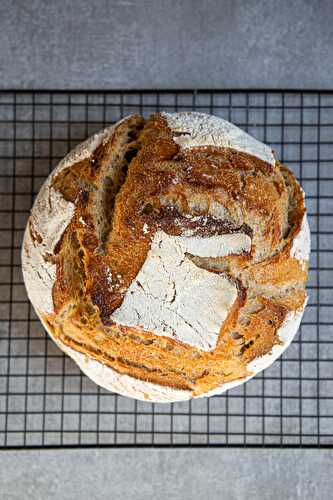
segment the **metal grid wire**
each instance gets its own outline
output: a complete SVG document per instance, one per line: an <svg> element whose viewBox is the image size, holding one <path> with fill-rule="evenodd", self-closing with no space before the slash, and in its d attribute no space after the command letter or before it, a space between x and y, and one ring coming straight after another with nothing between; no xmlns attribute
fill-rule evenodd
<svg viewBox="0 0 333 500"><path fill-rule="evenodd" d="M135 445L328 446L333 445L333 299L332 295L333 203L333 92L212 91L54 92L0 92L0 447L27 447ZM273 147L279 157L293 169L307 194L307 204L312 235L312 250L309 289L310 299L299 334L280 360L250 382L221 396L175 404L153 404L139 402L115 395L99 388L81 373L72 360L64 355L47 336L28 301L23 284L20 263L20 247L24 228L33 199L48 173L71 148L96 131L130 113L137 112L147 115L161 109L170 110L201 110L230 120Z"/></svg>

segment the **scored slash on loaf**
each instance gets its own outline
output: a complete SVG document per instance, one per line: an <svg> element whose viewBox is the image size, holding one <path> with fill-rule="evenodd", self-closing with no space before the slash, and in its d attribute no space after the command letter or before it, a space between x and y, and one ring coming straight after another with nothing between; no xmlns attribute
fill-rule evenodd
<svg viewBox="0 0 333 500"><path fill-rule="evenodd" d="M221 118L199 113L155 113L147 120L137 115L127 117L84 142L71 152L50 175L39 192L26 228L22 251L23 274L29 297L45 328L61 349L72 357L84 372L99 385L120 394L148 401L167 402L217 394L244 382L269 365L286 349L297 331L307 300L305 286L307 280L310 239L303 193L292 173L275 158L270 148Z"/></svg>

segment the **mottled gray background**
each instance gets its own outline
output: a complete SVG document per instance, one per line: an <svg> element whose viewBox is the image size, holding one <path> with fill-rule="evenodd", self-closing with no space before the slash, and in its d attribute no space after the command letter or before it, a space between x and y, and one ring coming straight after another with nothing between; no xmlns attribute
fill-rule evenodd
<svg viewBox="0 0 333 500"><path fill-rule="evenodd" d="M5 88L167 88L274 87L331 88L333 79L332 22L333 5L331 0L120 0L63 0L59 1L25 0L0 0L0 87Z"/></svg>
<svg viewBox="0 0 333 500"><path fill-rule="evenodd" d="M215 449L197 450L178 449L170 450L124 450L89 450L54 452L46 450L34 453L24 452L8 452L1 458L0 477L0 486L7 493L0 499L63 500L89 499L94 500L156 500L294 500L298 499L315 500L332 499L332 488L331 473L333 465L333 456L329 451L293 450L288 451L272 450Z"/></svg>
<svg viewBox="0 0 333 500"><path fill-rule="evenodd" d="M156 0L86 1L0 0L0 88L120 88L308 88L333 89L333 1L282 1L229 1L195 0L161 1ZM328 450L247 450L243 449L185 450L92 450L69 451L5 452L0 453L0 499L92 498L157 498L298 499L330 498L333 485L331 478L333 454Z"/></svg>

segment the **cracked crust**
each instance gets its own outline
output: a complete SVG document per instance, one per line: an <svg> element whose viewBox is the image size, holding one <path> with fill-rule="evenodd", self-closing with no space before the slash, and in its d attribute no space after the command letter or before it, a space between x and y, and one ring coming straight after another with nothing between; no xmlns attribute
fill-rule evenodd
<svg viewBox="0 0 333 500"><path fill-rule="evenodd" d="M288 345L296 332L306 301L305 287L309 249L309 231L306 219L303 193L289 170L276 162L270 149L223 120L198 113L155 114L146 122L138 116L131 116L90 139L65 158L47 180L37 198L26 230L22 254L24 276L29 296L50 335L96 383L121 394L153 401L175 401L219 393L246 380L270 364Z"/></svg>

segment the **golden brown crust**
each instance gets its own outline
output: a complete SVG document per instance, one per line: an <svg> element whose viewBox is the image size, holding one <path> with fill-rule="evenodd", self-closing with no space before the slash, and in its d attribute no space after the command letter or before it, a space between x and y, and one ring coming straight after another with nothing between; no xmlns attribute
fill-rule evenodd
<svg viewBox="0 0 333 500"><path fill-rule="evenodd" d="M291 245L299 231L305 210L302 193L296 181L287 168L278 164L274 167L255 157L229 148L203 147L180 151L164 118L156 113L144 124L140 117L132 117L120 125L112 139L98 148L90 159L75 164L60 172L53 181L53 187L76 206L75 214L56 249L57 275L53 293L56 314L45 316L55 337L68 346L104 363L117 371L146 381L181 389L190 389L196 394L201 394L231 380L246 376L248 362L269 352L279 340L278 332L288 312L298 309L305 301L304 285L307 278L307 270L301 262L290 256ZM177 235L188 229L198 236L236 232L244 232L252 237L251 254L235 255L212 259L193 257L193 262L200 267L222 273L238 284L238 297L221 328L216 348L211 352L205 352L167 337L156 336L151 332L115 325L109 317L121 304L128 288L145 262L153 234L160 229L168 234ZM111 163L118 172L117 180L107 173ZM223 211L223 217L214 214L217 206ZM149 226L149 232L142 231L145 224ZM113 278L111 287L108 278L110 272Z"/></svg>

